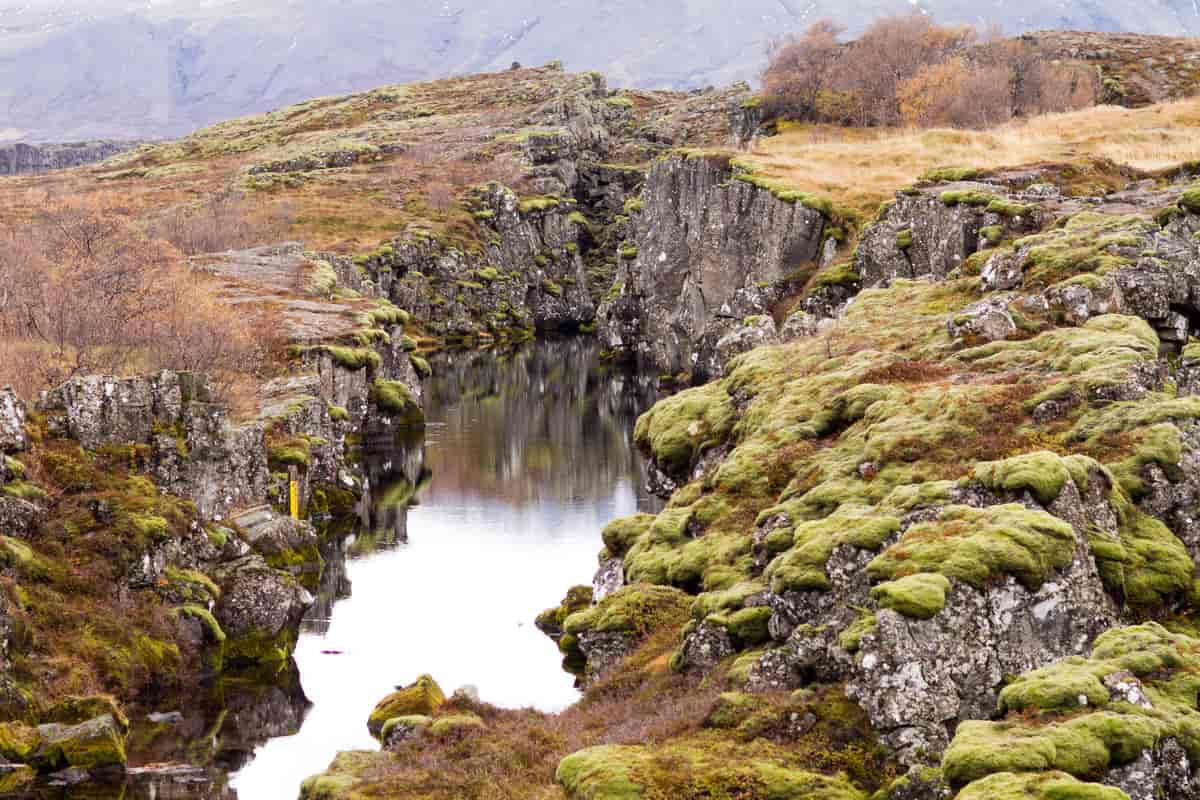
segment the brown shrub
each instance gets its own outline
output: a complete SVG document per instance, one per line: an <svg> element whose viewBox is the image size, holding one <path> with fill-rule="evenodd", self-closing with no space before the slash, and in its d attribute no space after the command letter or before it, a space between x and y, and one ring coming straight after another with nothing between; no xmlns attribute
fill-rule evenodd
<svg viewBox="0 0 1200 800"><path fill-rule="evenodd" d="M764 92L769 104L768 112L775 116L786 115L804 118L813 115L817 109L817 101L833 77L833 69L842 51L836 38L846 30L828 18L814 23L803 35L783 37L768 44L769 63L763 75Z"/></svg>
<svg viewBox="0 0 1200 800"><path fill-rule="evenodd" d="M971 26L938 26L925 14L917 12L877 19L857 41L840 46L835 39L842 30L828 22L819 23L801 36L782 39L770 48L770 63L763 76L765 108L770 116L858 126L946 126L980 128L998 125L1013 117L1079 109L1095 103L1098 91L1095 75L1087 71L1044 61L1033 46L1023 41L997 40L994 31L982 38Z"/></svg>
<svg viewBox="0 0 1200 800"><path fill-rule="evenodd" d="M189 270L178 251L168 243L147 235L112 198L99 196L85 200L67 200L48 207L34 223L0 232L0 336L7 357L0 365L0 383L14 383L26 396L80 373L116 373L163 368L202 370L217 376L257 371L263 363L268 340L261 335L257 316L243 311L236 313L217 302L204 277Z"/></svg>
<svg viewBox="0 0 1200 800"><path fill-rule="evenodd" d="M149 226L151 235L169 242L185 255L192 255L247 248L278 242L286 238L291 222L291 211L285 206L270 207L236 192L226 191L212 196L199 205L178 206L166 212Z"/></svg>

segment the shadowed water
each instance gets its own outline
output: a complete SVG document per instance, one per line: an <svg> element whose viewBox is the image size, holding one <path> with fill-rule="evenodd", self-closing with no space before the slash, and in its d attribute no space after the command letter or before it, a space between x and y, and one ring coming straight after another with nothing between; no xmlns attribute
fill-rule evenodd
<svg viewBox="0 0 1200 800"><path fill-rule="evenodd" d="M339 750L379 747L366 731L366 718L379 698L423 673L433 674L446 691L473 684L485 701L504 706L560 710L578 697L554 644L532 625L537 612L558 602L570 585L589 582L595 569L601 529L610 519L654 506L641 489L641 466L630 441L634 420L654 399L654 381L600 366L594 342L565 338L506 352L444 354L434 362L435 374L425 385L428 425L423 434L376 431L363 442L370 489L358 519L334 523L318 598L305 621L292 670L229 681L156 710L180 710L179 718L137 724L131 742L131 763L185 762L204 769L169 776L137 775L122 789L43 787L37 797L212 798L251 800L295 800L303 778L325 768Z"/></svg>

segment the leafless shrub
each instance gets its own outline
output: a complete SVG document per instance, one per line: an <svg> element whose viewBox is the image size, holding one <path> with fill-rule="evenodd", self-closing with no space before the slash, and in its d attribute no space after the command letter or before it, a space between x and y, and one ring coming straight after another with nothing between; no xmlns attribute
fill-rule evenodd
<svg viewBox="0 0 1200 800"><path fill-rule="evenodd" d="M176 207L165 213L151 225L151 234L169 242L186 255L218 252L234 249L242 249L280 241L286 238L291 221L291 211L283 206L270 208L239 193L227 191L212 196L201 204Z"/></svg>

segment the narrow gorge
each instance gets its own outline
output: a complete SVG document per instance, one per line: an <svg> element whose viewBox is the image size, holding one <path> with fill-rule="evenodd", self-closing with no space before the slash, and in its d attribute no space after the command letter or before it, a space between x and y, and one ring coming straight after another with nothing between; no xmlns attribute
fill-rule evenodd
<svg viewBox="0 0 1200 800"><path fill-rule="evenodd" d="M261 318L265 356L249 391L218 370L166 369L74 374L34 397L0 393L0 794L22 798L537 798L575 800L1064 800L1171 800L1200 797L1200 582L1200 161L1138 168L1094 151L1006 166L934 164L859 196L800 171L828 131L764 126L761 102L747 86L684 93L609 89L603 77L550 64L311 101L121 153L64 177L99 193L118 186L123 209L166 231L161 198L254 197L280 221L278 242L187 252L186 264L222 307ZM1182 105L1097 111L1161 142ZM19 215L49 200L27 176L0 185ZM980 132L928 131L930 159ZM865 172L888 134L852 142Z"/></svg>

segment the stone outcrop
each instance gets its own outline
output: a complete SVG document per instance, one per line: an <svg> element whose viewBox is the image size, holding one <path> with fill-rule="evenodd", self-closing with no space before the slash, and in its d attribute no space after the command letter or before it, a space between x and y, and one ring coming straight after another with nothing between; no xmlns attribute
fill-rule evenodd
<svg viewBox="0 0 1200 800"><path fill-rule="evenodd" d="M596 312L588 291L582 256L588 224L571 201L548 196L523 201L509 189L493 184L476 196L482 242L458 243L412 231L367 258L363 266L383 296L426 322L430 332L450 339L503 338L534 330L575 330L593 321Z"/></svg>
<svg viewBox="0 0 1200 800"><path fill-rule="evenodd" d="M232 508L254 504L265 497L269 475L263 423L231 424L225 407L212 401L203 377L166 371L151 376L127 378L88 376L78 377L45 394L39 403L52 433L76 439L88 450L107 444L148 446L153 475L163 490L192 499L203 516L219 519Z"/></svg>
<svg viewBox="0 0 1200 800"><path fill-rule="evenodd" d="M24 406L10 386L0 390L0 453L21 451L27 448L28 440L25 428L26 415Z"/></svg>
<svg viewBox="0 0 1200 800"><path fill-rule="evenodd" d="M294 646L301 617L314 601L313 597L292 578L270 567L260 556L252 555L218 566L213 575L222 591L213 613L226 636L224 655L227 662L276 663L286 661Z"/></svg>
<svg viewBox="0 0 1200 800"><path fill-rule="evenodd" d="M53 144L30 144L24 143L0 144L0 177L67 169L101 161L110 157L136 148L140 143L123 141L92 141L88 142Z"/></svg>
<svg viewBox="0 0 1200 800"><path fill-rule="evenodd" d="M738 179L727 158L681 154L654 163L641 198L642 211L634 213L636 248L618 269L615 284L599 310L599 334L606 349L645 361L668 373L694 373L696 377L719 375L718 342L750 317L770 314L788 282L803 266L826 260L827 220L820 212Z"/></svg>

